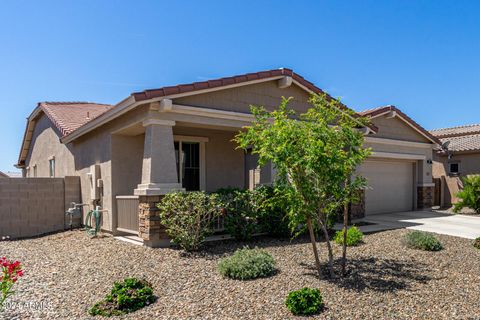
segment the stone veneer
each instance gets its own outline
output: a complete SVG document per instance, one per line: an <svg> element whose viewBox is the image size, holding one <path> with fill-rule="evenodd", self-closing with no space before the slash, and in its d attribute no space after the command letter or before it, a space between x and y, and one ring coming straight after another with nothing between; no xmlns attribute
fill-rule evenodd
<svg viewBox="0 0 480 320"><path fill-rule="evenodd" d="M157 195L155 196L139 196L139 236L143 241L146 246L153 247L168 247L170 244L170 240L167 235L164 228L161 224L157 205L162 196Z"/></svg>
<svg viewBox="0 0 480 320"><path fill-rule="evenodd" d="M432 208L434 201L434 187L432 186L421 186L417 187L417 208L420 209Z"/></svg>

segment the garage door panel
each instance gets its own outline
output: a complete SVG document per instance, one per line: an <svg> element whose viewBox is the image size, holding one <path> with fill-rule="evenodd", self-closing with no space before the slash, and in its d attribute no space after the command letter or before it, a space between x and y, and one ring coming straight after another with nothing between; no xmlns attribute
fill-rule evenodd
<svg viewBox="0 0 480 320"><path fill-rule="evenodd" d="M367 215L372 214L395 212L408 211L413 210L413 190L414 174L412 162L392 161L366 161L359 170L359 173L366 178L369 186L365 193L365 209Z"/></svg>

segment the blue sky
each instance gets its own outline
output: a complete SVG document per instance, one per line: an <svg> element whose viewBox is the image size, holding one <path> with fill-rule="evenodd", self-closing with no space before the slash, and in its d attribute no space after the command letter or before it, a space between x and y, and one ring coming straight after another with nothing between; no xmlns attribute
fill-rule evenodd
<svg viewBox="0 0 480 320"><path fill-rule="evenodd" d="M0 2L0 108L3 120L0 126L0 171L14 170L27 117L39 101L92 101L106 103L116 103L134 91L280 67L289 67L356 110L391 104L396 105L427 129L480 122L478 96L480 85L480 1L232 1L64 1L27 1L5 0Z"/></svg>

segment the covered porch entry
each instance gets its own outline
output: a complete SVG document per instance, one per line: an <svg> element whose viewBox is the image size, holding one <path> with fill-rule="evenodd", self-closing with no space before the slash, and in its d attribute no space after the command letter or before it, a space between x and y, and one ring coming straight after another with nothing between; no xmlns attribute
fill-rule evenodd
<svg viewBox="0 0 480 320"><path fill-rule="evenodd" d="M246 188L257 183L251 179L260 180L260 176L256 170L256 163L244 151L236 149L236 144L232 140L236 134L247 121L231 121L226 125L221 125L223 120L210 124L194 122L195 117L189 117L189 121L170 120L153 118L115 132L112 136L112 189L115 199L116 234L137 235L147 246L158 247L169 245L169 241L161 227L156 206L164 194L175 191L201 191L212 192L225 187ZM216 229L220 230L223 226L220 220ZM235 112L222 112L230 115Z"/></svg>

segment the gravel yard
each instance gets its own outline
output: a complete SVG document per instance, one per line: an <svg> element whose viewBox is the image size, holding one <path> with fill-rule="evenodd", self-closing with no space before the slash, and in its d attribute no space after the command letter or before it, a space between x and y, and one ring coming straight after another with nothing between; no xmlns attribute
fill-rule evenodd
<svg viewBox="0 0 480 320"><path fill-rule="evenodd" d="M310 243L300 239L292 242L261 238L247 244L265 248L276 258L279 273L269 278L243 282L221 278L216 270L217 259L246 244L231 242L210 243L201 254L186 256L174 249L150 249L116 240L109 236L89 240L82 231L66 232L29 240L0 242L0 254L22 261L26 274L18 283L14 300L20 304L0 315L6 319L45 318L71 319L88 318L87 309L109 291L114 281L133 276L144 277L153 284L158 299L154 304L122 318L131 319L192 319L230 319L239 318L262 319L279 319L294 318L283 305L287 293L305 286L321 288L327 309L316 318L323 319L480 319L480 251L473 248L469 240L447 236L438 236L446 248L441 252L423 252L405 248L402 241L405 230L393 230L366 236L364 245L349 250L352 272L347 279L333 281L316 279ZM341 248L335 244L336 255L340 256ZM21 303L31 302L30 306Z"/></svg>

